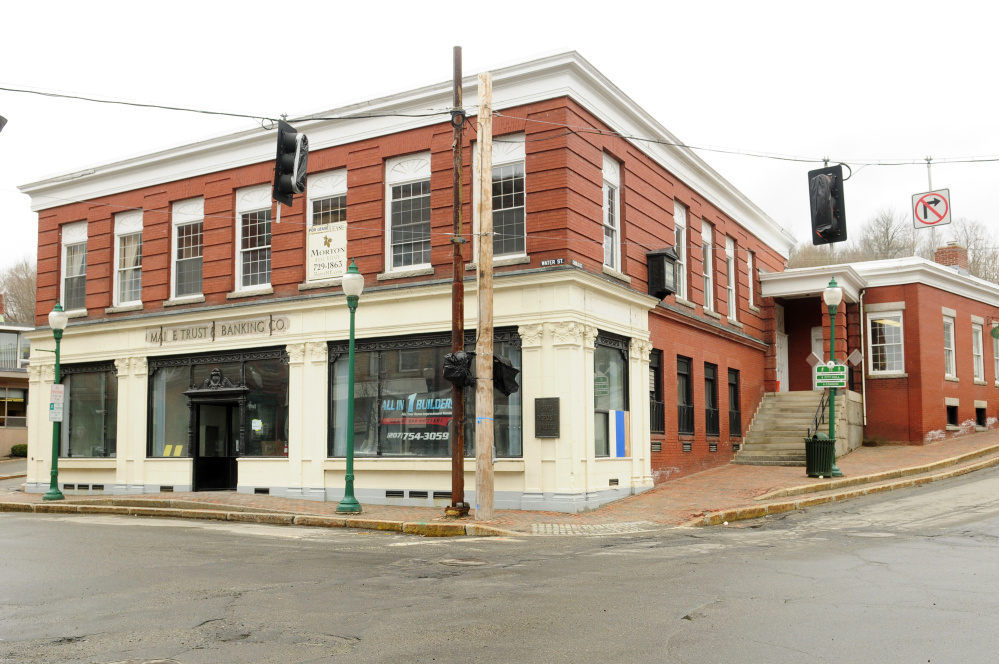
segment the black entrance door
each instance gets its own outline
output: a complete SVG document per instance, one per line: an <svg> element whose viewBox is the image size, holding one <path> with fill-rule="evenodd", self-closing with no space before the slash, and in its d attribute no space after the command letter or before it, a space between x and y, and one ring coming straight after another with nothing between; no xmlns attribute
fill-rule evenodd
<svg viewBox="0 0 999 664"><path fill-rule="evenodd" d="M237 482L237 438L239 434L238 418L239 410L238 404L203 404L191 404L197 409L196 422L196 437L194 451L193 485L195 491L226 490L235 490Z"/></svg>

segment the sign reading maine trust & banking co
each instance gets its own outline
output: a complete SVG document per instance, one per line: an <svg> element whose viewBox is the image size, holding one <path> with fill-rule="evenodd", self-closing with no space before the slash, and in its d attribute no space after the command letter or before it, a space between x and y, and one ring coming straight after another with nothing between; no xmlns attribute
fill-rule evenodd
<svg viewBox="0 0 999 664"><path fill-rule="evenodd" d="M211 321L179 326L166 326L146 329L146 345L156 346L176 344L192 344L219 341L231 338L250 337L265 337L279 335L288 332L290 325L290 318L281 316L266 316L260 317L229 319L219 319Z"/></svg>
<svg viewBox="0 0 999 664"><path fill-rule="evenodd" d="M346 271L346 247L347 243L346 222L335 222L309 228L307 243L307 282L318 281L340 278Z"/></svg>

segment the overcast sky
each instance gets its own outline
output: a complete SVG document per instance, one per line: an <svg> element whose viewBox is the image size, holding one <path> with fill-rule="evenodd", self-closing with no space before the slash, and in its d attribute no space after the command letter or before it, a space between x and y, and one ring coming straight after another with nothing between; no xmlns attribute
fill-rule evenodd
<svg viewBox="0 0 999 664"><path fill-rule="evenodd" d="M0 85L272 116L305 112L451 79L452 46L462 45L465 75L555 50L576 50L684 142L694 145L854 163L854 176L846 185L847 220L851 231L886 205L908 215L911 195L928 190L925 156L942 159L999 156L996 28L999 6L986 2L631 2L487 3L210 2L135 3L15 2L3 3ZM0 91L0 114L9 120L0 135L1 267L36 253L37 216L17 187L50 175L252 126L254 121L98 104ZM697 151L702 158L799 239L807 239L809 223L806 171L821 165ZM933 189L950 188L954 216L979 219L999 236L999 219L992 199L999 195L999 161L933 165ZM915 159L918 165L861 167L860 161Z"/></svg>

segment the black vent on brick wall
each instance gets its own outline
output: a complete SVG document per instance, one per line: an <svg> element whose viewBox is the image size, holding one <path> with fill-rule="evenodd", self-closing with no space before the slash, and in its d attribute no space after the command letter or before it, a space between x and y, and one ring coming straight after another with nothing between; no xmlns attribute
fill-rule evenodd
<svg viewBox="0 0 999 664"><path fill-rule="evenodd" d="M717 452L718 447L718 443L716 442L710 442L709 445L709 452Z"/></svg>
<svg viewBox="0 0 999 664"><path fill-rule="evenodd" d="M662 450L662 445L661 441L653 441L651 444L651 451L654 452L661 452Z"/></svg>
<svg viewBox="0 0 999 664"><path fill-rule="evenodd" d="M692 442L690 441L683 441L682 444L682 451L685 452L692 452Z"/></svg>

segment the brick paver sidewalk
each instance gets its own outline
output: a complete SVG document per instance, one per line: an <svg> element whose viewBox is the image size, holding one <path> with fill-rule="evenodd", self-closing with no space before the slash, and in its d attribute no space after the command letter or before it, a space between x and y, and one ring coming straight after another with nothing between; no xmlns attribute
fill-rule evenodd
<svg viewBox="0 0 999 664"><path fill-rule="evenodd" d="M828 490L828 480L807 478L803 467L765 467L731 464L664 483L645 493L620 500L595 510L572 514L552 512L497 510L494 519L483 524L521 533L572 533L623 532L642 528L641 524L662 527L683 525L700 516L719 511L760 505L758 498L790 489L799 495L810 492L799 487L814 485ZM838 459L836 463L850 481L863 481L866 476L907 468L927 466L965 455L978 455L952 464L954 468L969 467L984 460L999 465L999 429L962 436L923 446L862 447ZM336 515L336 503L301 500L227 492L151 494L129 498L152 500L193 501L241 511L269 511L302 515ZM470 517L466 520L457 520L444 516L442 508L364 505L361 518L378 521L439 523L452 522L481 523ZM0 497L0 502L41 503L41 494L14 494ZM98 502L108 498L67 496L67 502ZM923 476L939 472L939 467L923 471Z"/></svg>

